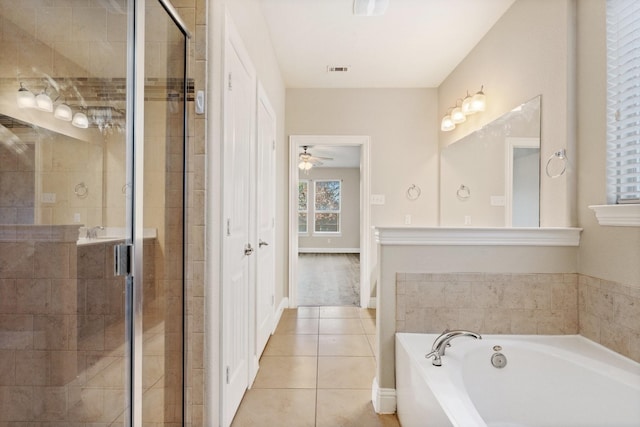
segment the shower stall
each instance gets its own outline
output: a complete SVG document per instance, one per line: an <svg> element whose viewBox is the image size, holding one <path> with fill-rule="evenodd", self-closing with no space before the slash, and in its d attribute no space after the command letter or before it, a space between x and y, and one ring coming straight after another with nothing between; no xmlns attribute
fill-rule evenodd
<svg viewBox="0 0 640 427"><path fill-rule="evenodd" d="M184 415L185 305L185 216L186 102L194 90L186 75L189 32L168 0L0 0L0 313L0 425L79 426L183 426Z"/></svg>

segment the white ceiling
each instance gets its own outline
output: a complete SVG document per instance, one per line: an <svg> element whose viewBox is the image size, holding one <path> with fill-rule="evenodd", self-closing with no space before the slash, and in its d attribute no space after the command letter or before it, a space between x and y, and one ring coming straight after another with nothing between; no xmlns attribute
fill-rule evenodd
<svg viewBox="0 0 640 427"><path fill-rule="evenodd" d="M329 168L345 168L360 167L360 146L334 146L320 145L318 146L309 146L308 152L314 156L326 157L332 160L321 160L322 164L316 167ZM303 149L300 149L300 153L302 153Z"/></svg>
<svg viewBox="0 0 640 427"><path fill-rule="evenodd" d="M290 88L380 88L437 87L473 48L515 0L389 0L388 10L383 16L365 17L353 15L353 0L261 0L263 11L286 86ZM327 66L348 66L351 70L346 73L327 73Z"/></svg>

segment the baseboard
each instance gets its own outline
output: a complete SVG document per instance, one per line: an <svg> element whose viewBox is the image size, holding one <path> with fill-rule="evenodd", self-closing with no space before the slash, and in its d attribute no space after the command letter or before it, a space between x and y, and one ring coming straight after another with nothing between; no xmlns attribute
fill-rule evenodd
<svg viewBox="0 0 640 427"><path fill-rule="evenodd" d="M257 375L259 368L259 358L254 355L251 359L253 363L252 364L249 381L248 388L251 389Z"/></svg>
<svg viewBox="0 0 640 427"><path fill-rule="evenodd" d="M360 253L360 248L302 248L298 247L298 253Z"/></svg>
<svg viewBox="0 0 640 427"><path fill-rule="evenodd" d="M372 297L369 299L369 303L368 308L372 309L376 309L377 307L377 301L376 297Z"/></svg>
<svg viewBox="0 0 640 427"><path fill-rule="evenodd" d="M271 332L273 333L277 327L284 311L289 306L288 297L283 297L274 315L273 331Z"/></svg>
<svg viewBox="0 0 640 427"><path fill-rule="evenodd" d="M379 414L391 414L396 413L397 404L396 397L396 390L389 388L379 388L377 378L374 378L372 386L372 401L375 412Z"/></svg>

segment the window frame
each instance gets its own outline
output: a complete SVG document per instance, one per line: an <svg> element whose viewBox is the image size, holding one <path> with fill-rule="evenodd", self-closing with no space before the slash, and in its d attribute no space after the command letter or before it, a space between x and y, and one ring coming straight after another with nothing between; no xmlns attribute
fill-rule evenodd
<svg viewBox="0 0 640 427"><path fill-rule="evenodd" d="M311 197L310 192L310 180L306 179L299 179L298 184L298 217L297 215L298 223L298 235L303 236L309 236L310 232L309 221L310 217L309 212L309 201ZM306 191L307 195L306 200L306 206L304 210L300 210L300 189L301 185L306 185ZM300 214L302 213L306 214L306 220L305 227L306 225L305 231L300 231Z"/></svg>
<svg viewBox="0 0 640 427"><path fill-rule="evenodd" d="M342 227L341 223L342 217L342 196L343 184L341 179L328 179L325 178L313 180L313 210L312 221L313 225L312 232L312 236L325 236L329 235L336 236L340 236L342 232ZM317 184L326 182L337 182L339 186L338 205L338 209L329 209L325 210L317 208ZM317 223L316 218L317 214L337 214L337 231L320 231L316 230Z"/></svg>
<svg viewBox="0 0 640 427"><path fill-rule="evenodd" d="M621 96L618 88L626 83L616 71L619 60L617 53L620 46L612 43L618 41L617 26L621 20L628 19L635 24L631 33L638 30L640 26L640 9L633 1L617 0L606 0L606 31L605 36L607 40L606 50L607 66L606 84L607 90L607 110L606 123L607 127L606 150L607 161L606 170L606 205L592 205L588 207L594 212L599 224L603 226L640 226L640 202L634 198L624 203L619 203L620 187L626 184L617 182L619 176L615 171L619 171L623 166L618 166L620 151L624 151L619 142L621 127L618 123L621 117L619 105L628 100ZM640 111L640 85L635 85L629 97L635 99L635 110ZM640 117L638 117L631 128L638 134L637 138L640 139ZM622 5L623 9L633 5L637 8L629 19L628 8L624 13L618 8ZM640 174L640 153L636 153L636 164L636 174ZM640 185L627 182L626 185L636 186L636 190L632 193L640 197ZM627 46L634 43L638 45L640 40L636 39L629 43L626 39ZM639 140L634 143L638 146ZM636 179L640 182L640 177Z"/></svg>
<svg viewBox="0 0 640 427"><path fill-rule="evenodd" d="M607 143L606 147L607 157L607 205L640 204L640 85L636 83L640 75L638 68L638 61L634 54L640 46L640 36L636 35L640 30L640 5L634 0L607 0L606 5L607 103ZM625 199L625 192L629 197Z"/></svg>

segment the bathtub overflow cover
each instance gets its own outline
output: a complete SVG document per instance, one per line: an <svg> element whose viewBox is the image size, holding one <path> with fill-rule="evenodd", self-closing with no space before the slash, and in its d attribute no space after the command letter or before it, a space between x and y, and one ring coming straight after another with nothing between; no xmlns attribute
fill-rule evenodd
<svg viewBox="0 0 640 427"><path fill-rule="evenodd" d="M494 367L500 369L505 367L507 363L507 359L505 355L501 353L494 353L491 358L491 362Z"/></svg>

